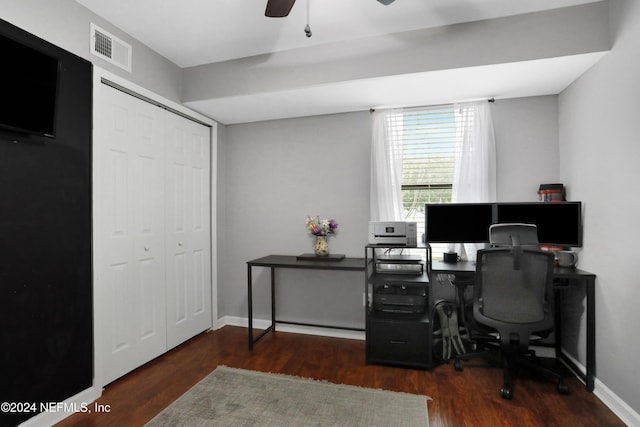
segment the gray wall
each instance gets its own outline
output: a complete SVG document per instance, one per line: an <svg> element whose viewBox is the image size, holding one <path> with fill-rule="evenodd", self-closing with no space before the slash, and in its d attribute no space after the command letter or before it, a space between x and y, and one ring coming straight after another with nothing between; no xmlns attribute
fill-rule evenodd
<svg viewBox="0 0 640 427"><path fill-rule="evenodd" d="M341 226L336 235L329 238L331 252L362 257L366 240L369 203L369 147L370 141L369 112L361 112L228 126L224 158L227 172L224 179L227 197L225 201L227 223L219 226L226 229L226 247L220 251L221 274L219 283L220 315L246 317L246 261L269 254L299 254L312 252L313 239L305 228L306 215L317 215L335 218ZM329 323L346 314L346 323L358 322L362 317L362 279L359 274L333 275L329 282L313 275L283 270L280 274L283 287L280 295L291 297L280 305L284 318L290 312L296 318L298 310L313 317L316 308ZM328 282L343 287L349 295L327 304L309 304L308 298L333 294L326 291ZM295 292L287 293L287 284L303 280L321 291L316 294ZM257 279L257 287L266 289L267 271ZM267 318L265 312L268 304L257 308L258 317Z"/></svg>
<svg viewBox="0 0 640 427"><path fill-rule="evenodd" d="M558 136L558 109L557 96L543 96L495 101L494 110L494 127L496 136L497 176L497 188L498 200L502 202L525 201L538 201L537 191L540 183L552 183L558 180L559 165L557 140Z"/></svg>
<svg viewBox="0 0 640 427"><path fill-rule="evenodd" d="M313 239L305 228L306 215L317 215L335 218L340 225L337 234L329 238L331 252L357 257L364 256L369 216L369 175L371 132L371 118L369 112L360 112L225 126L226 138L220 138L220 158L224 160L226 171L219 181L227 197L219 205L225 210L219 217L227 219L217 227L226 234L221 238L219 288L219 315L246 318L246 261L270 254L298 254L312 252ZM538 184L558 181L557 142L557 96L544 96L518 99L498 100L493 106L498 158L499 196L500 201L536 201ZM361 273L318 272L278 270L279 289L278 314L282 319L363 327L364 323L363 295L364 279ZM256 318L268 319L268 298L264 292L257 296ZM256 289L266 291L268 287L268 271L263 270L254 281Z"/></svg>
<svg viewBox="0 0 640 427"><path fill-rule="evenodd" d="M584 248L580 255L579 267L597 274L596 289L597 377L637 412L640 412L640 394L636 391L640 380L637 356L640 352L640 343L637 339L637 328L640 323L640 292L638 266L640 259L636 247L640 241L640 199L637 195L640 181L638 123L640 116L640 48L640 2L629 0L611 1L611 21L613 49L608 55L559 96L560 149L560 166L561 180L568 184L571 198L583 200L584 204ZM575 337L573 345L580 359L584 361L584 326L581 322L580 334Z"/></svg>
<svg viewBox="0 0 640 427"><path fill-rule="evenodd" d="M110 72L118 75L136 84L174 101L180 102L182 98L182 71L179 67L93 13L73 0L2 0L0 7L0 18L81 57ZM90 26L92 22L126 42L132 46L132 69L130 73L95 56L90 53Z"/></svg>

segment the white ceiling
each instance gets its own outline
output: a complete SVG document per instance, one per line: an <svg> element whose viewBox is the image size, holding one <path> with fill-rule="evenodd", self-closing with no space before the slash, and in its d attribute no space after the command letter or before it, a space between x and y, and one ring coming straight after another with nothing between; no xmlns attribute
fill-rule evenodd
<svg viewBox="0 0 640 427"><path fill-rule="evenodd" d="M598 0L397 0L387 7L374 0L298 0L287 18L268 18L264 16L265 0L75 0L181 67L188 67L256 55L407 31L506 16L593 2ZM532 67L520 67L516 64L496 66L488 73L488 67L472 67L468 69L413 74L403 77L393 76L380 80L347 82L320 88L314 87L278 93L266 93L191 102L187 105L225 124L359 110L375 106L419 105L470 99L486 96L507 97L557 93L599 59L599 55L579 55L573 59L565 58L535 61ZM461 72L469 82L479 73L492 77L491 81L480 91L472 85L457 86L454 93L440 93L444 81L458 80ZM431 96L418 98L414 92L401 90L407 84L415 85L417 81L424 88L432 87ZM303 30L307 21L307 3L313 36L307 39ZM530 75L536 76L536 84L531 83ZM377 89L373 98L372 83Z"/></svg>

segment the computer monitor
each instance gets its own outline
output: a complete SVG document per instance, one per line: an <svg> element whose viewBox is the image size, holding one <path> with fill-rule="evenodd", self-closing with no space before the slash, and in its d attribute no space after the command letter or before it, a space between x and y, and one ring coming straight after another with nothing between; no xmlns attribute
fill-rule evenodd
<svg viewBox="0 0 640 427"><path fill-rule="evenodd" d="M534 202L530 203L498 203L496 213L496 223L525 223L536 224L538 231L539 244L578 247L582 246L581 202Z"/></svg>
<svg viewBox="0 0 640 427"><path fill-rule="evenodd" d="M439 204L425 204L425 242L430 243L489 243L489 228L493 221L495 204L489 203L443 203Z"/></svg>

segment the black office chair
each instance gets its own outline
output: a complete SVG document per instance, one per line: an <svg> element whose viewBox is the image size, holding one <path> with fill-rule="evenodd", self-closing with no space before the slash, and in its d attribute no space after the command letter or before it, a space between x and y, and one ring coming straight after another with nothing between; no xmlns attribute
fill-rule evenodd
<svg viewBox="0 0 640 427"><path fill-rule="evenodd" d="M489 226L489 242L492 247L515 246L520 246L535 249L539 248L539 243L536 224L523 223L500 223ZM461 308L461 324L466 327L467 323L471 324L470 332L472 341L476 344L486 341L490 341L494 338L487 336L492 330L492 329L474 322L473 316L468 313L471 307L465 303L465 298L466 288L473 285L473 280L460 280L456 279L453 283L456 288L456 298Z"/></svg>
<svg viewBox="0 0 640 427"><path fill-rule="evenodd" d="M500 395L506 399L511 399L513 395L512 380L518 366L524 365L546 376L558 378L558 392L568 395L568 388L564 383L562 375L541 365L537 359L534 351L529 348L532 335L550 331L553 327L553 296L552 283L554 259L552 254L536 249L524 248L520 246L506 246L480 250L477 254L473 304L473 321L483 326L491 328L497 332L493 339L478 344L485 350L457 356L454 362L455 370L462 370L462 361L479 357L486 358L493 357L498 349L503 364L504 380Z"/></svg>
<svg viewBox="0 0 640 427"><path fill-rule="evenodd" d="M492 247L511 246L518 246L535 248L539 248L539 243L537 231L537 227L535 224L517 223L497 223L499 224L494 224L489 227L489 239Z"/></svg>
<svg viewBox="0 0 640 427"><path fill-rule="evenodd" d="M500 223L489 226L489 241L491 247L520 246L533 249L539 249L539 243L536 224L523 223ZM460 281L456 280L454 284L456 287L457 300L462 308L461 313L462 324L471 323L472 327L473 342L492 340L485 335L492 329L474 322L471 312L471 305L465 303L464 297L467 286L473 285L473 280L464 280Z"/></svg>

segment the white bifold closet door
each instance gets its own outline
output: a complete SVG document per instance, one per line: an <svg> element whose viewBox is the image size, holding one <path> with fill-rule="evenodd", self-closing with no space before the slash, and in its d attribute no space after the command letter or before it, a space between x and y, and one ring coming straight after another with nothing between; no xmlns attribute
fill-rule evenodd
<svg viewBox="0 0 640 427"><path fill-rule="evenodd" d="M99 124L94 146L99 164L99 175L94 187L95 206L100 208L94 217L96 272L95 276L96 376L100 385L105 385L211 326L210 219L210 195L209 128L177 115L101 83L98 110Z"/></svg>
<svg viewBox="0 0 640 427"><path fill-rule="evenodd" d="M172 348L212 325L211 312L210 221L210 160L209 130L204 126L175 115L169 115L166 122L167 130L165 181L166 207L166 241L167 315L167 340L168 348Z"/></svg>

